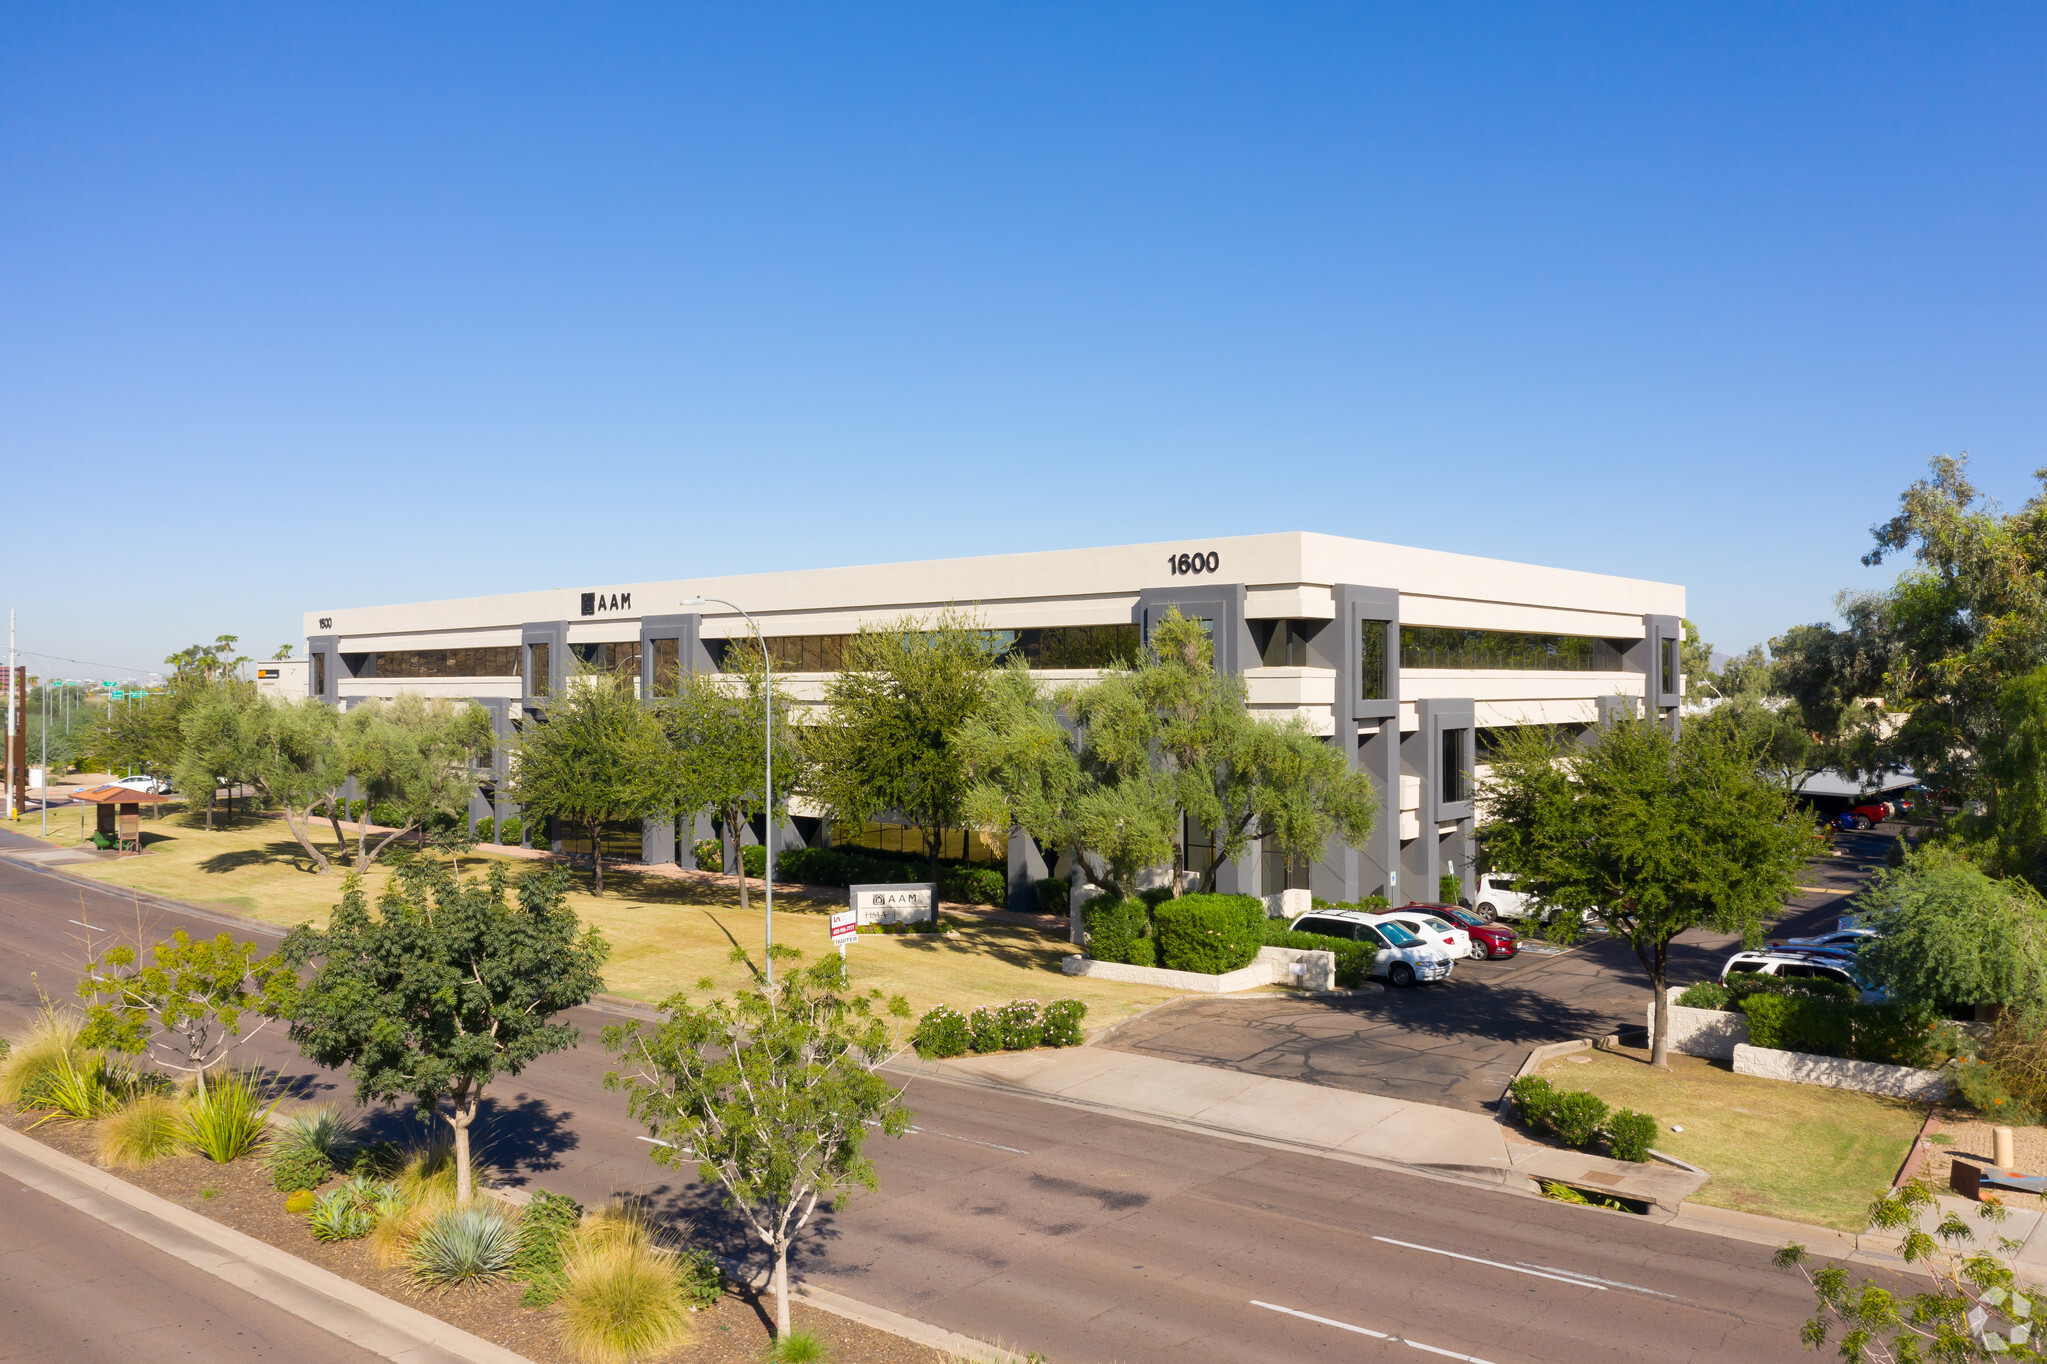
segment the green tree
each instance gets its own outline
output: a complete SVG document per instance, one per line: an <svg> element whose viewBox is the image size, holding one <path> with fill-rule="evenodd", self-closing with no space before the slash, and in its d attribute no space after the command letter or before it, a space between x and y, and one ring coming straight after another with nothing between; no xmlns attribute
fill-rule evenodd
<svg viewBox="0 0 2047 1364"><path fill-rule="evenodd" d="M174 786L184 794L189 805L204 801L206 829L211 833L219 789L225 783L230 790L256 779L258 755L251 712L260 704L247 685L229 684L211 687L185 710L180 722L182 744L173 777Z"/></svg>
<svg viewBox="0 0 2047 1364"><path fill-rule="evenodd" d="M659 722L671 749L669 802L681 819L693 821L696 812L707 809L716 813L738 849L740 831L764 810L765 740L768 713L773 715L775 808L787 812L789 799L804 782L807 765L802 734L791 722L792 700L777 683L770 703L764 698L767 681L759 649L740 644L728 650L726 673L690 673L680 679L679 696L659 709ZM739 878L742 910L750 908L748 883L743 873Z"/></svg>
<svg viewBox="0 0 2047 1364"><path fill-rule="evenodd" d="M593 893L602 895L602 837L607 823L642 819L666 811L674 798L674 778L669 752L659 721L637 701L627 681L609 673L593 672L571 676L538 723L528 723L513 747L507 793L529 817L550 817L588 835L593 849Z"/></svg>
<svg viewBox="0 0 2047 1364"><path fill-rule="evenodd" d="M878 1177L863 1148L869 1127L894 1137L907 1131L911 1117L878 1069L900 1049L899 1028L883 1021L907 1019L909 1007L899 995L878 1012L879 990L865 997L849 994L842 961L829 955L814 966L786 974L777 986L697 1005L680 993L662 1004L665 1020L650 1033L634 1022L605 1029L605 1042L618 1067L605 1077L606 1088L624 1090L631 1115L660 1143L649 1154L667 1168L696 1162L702 1182L715 1184L771 1254L778 1337L788 1331L787 1252L809 1224L820 1201L841 1200L852 1188L878 1189Z"/></svg>
<svg viewBox="0 0 2047 1364"><path fill-rule="evenodd" d="M1686 695L1695 699L1707 688L1713 685L1715 674L1711 664L1714 646L1703 640L1693 622L1687 618L1682 621L1683 636L1680 655L1681 669L1686 680Z"/></svg>
<svg viewBox="0 0 2047 1364"><path fill-rule="evenodd" d="M2032 1339L2047 1305L2047 1295L2019 1286L2016 1259L2022 1242L1997 1236L1988 1251L1976 1244L1977 1233L1956 1211L1943 1212L1934 1190L1924 1180L1914 1179L1874 1200L1869 1213L1869 1229L1901 1239L1901 1259L1924 1276L1925 1288L1905 1296L1874 1280L1855 1281L1843 1263L1814 1268L1803 1244L1786 1244L1773 1257L1777 1267L1802 1272L1814 1291L1816 1311L1800 1330L1800 1340L1814 1351L1829 1343L1836 1327L1843 1329L1835 1352L1844 1360L1870 1364L1909 1364L1913 1361L2037 1361L2044 1357ZM1990 1230L2010 1215L2004 1204L1985 1200L1976 1211L1977 1220Z"/></svg>
<svg viewBox="0 0 2047 1364"><path fill-rule="evenodd" d="M583 926L567 903L568 874L556 867L526 875L516 884L516 905L508 901L505 870L493 865L487 880L460 881L438 862L420 860L398 868L372 913L358 874L351 874L326 929L301 924L285 939L281 956L295 969L315 963L311 976L282 1011L304 1056L323 1066L348 1066L358 1103L412 1096L423 1121L431 1121L446 1100L455 1140L459 1203L471 1201L470 1132L485 1090L499 1076L517 1076L533 1059L574 1046L581 1034L555 1016L587 1002L603 985L601 969L610 949L597 930Z"/></svg>
<svg viewBox="0 0 2047 1364"><path fill-rule="evenodd" d="M247 742L253 761L253 780L266 799L279 808L290 831L319 872L329 871L332 862L311 838L313 822L322 812L330 816L338 848L347 850L338 817L339 789L346 776L338 734L340 717L332 706L311 697L293 701L267 700L245 716L250 732Z"/></svg>
<svg viewBox="0 0 2047 1364"><path fill-rule="evenodd" d="M289 1002L296 980L277 954L259 955L256 946L222 933L211 939L194 939L183 929L150 945L145 956L133 943L115 943L90 961L76 991L88 1004L80 1045L148 1057L163 1068L194 1076L203 1091L206 1073L243 1041L242 1023L250 1014L273 1013ZM247 1035L251 1038L270 1022L264 1017Z"/></svg>
<svg viewBox="0 0 2047 1364"><path fill-rule="evenodd" d="M1760 773L1758 754L1725 729L1687 725L1678 739L1655 721L1622 714L1593 733L1590 747L1572 748L1545 726L1507 730L1496 747L1480 798L1489 818L1480 835L1496 866L1560 912L1560 928L1574 934L1586 913L1595 912L1634 948L1654 991L1651 1064L1667 1065L1667 957L1670 941L1689 929L1705 926L1754 940L1764 914L1782 907L1816 841L1808 818L1798 810L1790 792Z"/></svg>
<svg viewBox="0 0 2047 1364"><path fill-rule="evenodd" d="M966 803L971 783L960 738L964 727L984 710L998 639L965 614L950 609L929 622L911 619L884 627L864 627L848 641L846 665L826 686L827 719L810 734L812 767L808 791L840 821L860 826L884 811L896 811L923 833L933 883L945 831L966 826Z"/></svg>
<svg viewBox="0 0 2047 1364"><path fill-rule="evenodd" d="M2047 885L2047 664L2007 681L1998 694L1996 711L1983 734L1978 791L1986 805L1983 816L1966 816L1956 832L1978 845L1987 867L2001 875L2026 877L2036 886Z"/></svg>
<svg viewBox="0 0 2047 1364"><path fill-rule="evenodd" d="M1995 880L1954 849L1928 845L1909 855L1902 867L1878 873L1864 893L1861 906L1869 924L1884 935L1864 948L1860 958L1899 1004L1937 1013L1977 1005L2025 1007L2047 1004L2047 901L2022 879Z"/></svg>
<svg viewBox="0 0 2047 1364"><path fill-rule="evenodd" d="M1084 874L1116 894L1131 894L1141 870L1171 861L1182 811L1213 833L1216 859L1201 871L1204 889L1213 890L1220 867L1236 859L1257 839L1294 856L1319 857L1333 836L1359 844L1371 830L1376 797L1368 776L1350 771L1345 756L1298 721L1270 722L1247 710L1243 681L1214 670L1211 644L1201 623L1171 611L1133 667L1106 669L1096 681L1046 688L1019 661L997 671L987 707L962 732L975 783L970 804L977 822L1021 826L1039 839L1075 853Z"/></svg>
<svg viewBox="0 0 2047 1364"><path fill-rule="evenodd" d="M451 822L465 810L476 785L475 762L493 748L494 732L488 713L479 705L402 692L395 699L363 701L342 715L336 736L344 775L353 779L365 802L364 818L358 823L352 865L358 869L371 865L396 839ZM382 822L388 831L372 844L371 823ZM339 838L338 800L329 804Z"/></svg>

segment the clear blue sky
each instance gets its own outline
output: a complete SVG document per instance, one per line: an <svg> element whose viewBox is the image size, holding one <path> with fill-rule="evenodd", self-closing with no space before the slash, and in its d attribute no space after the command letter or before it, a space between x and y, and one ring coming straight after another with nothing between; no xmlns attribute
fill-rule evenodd
<svg viewBox="0 0 2047 1364"><path fill-rule="evenodd" d="M1935 452L1971 450L1980 484L2015 505L2045 463L2047 10L2039 6L719 5L13 5L0 10L0 456L13 541L0 581L29 647L97 662L142 664L226 630L266 656L308 609L602 582L1302 528L1686 583L1705 636L1732 649L1828 613L1834 591L1889 580L1857 564L1868 530Z"/></svg>

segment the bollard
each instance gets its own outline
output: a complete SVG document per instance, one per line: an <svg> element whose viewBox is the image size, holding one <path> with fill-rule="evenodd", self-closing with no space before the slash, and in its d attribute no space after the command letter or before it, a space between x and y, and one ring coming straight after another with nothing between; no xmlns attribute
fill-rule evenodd
<svg viewBox="0 0 2047 1364"><path fill-rule="evenodd" d="M2007 1126L1996 1126L1992 1128L1993 1138L1993 1162L1999 1171L2010 1171L2015 1165L2014 1139L2012 1127Z"/></svg>

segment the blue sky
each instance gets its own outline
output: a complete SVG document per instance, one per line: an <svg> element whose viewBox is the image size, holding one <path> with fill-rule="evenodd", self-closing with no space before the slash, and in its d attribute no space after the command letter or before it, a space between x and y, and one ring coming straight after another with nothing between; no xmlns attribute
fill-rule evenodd
<svg viewBox="0 0 2047 1364"><path fill-rule="evenodd" d="M1302 528L1683 582L1706 637L1734 649L1829 612L1834 592L1888 581L1856 560L1929 455L1968 449L1980 485L2016 506L2046 458L2047 265L2042 264L2047 11L2037 6L659 5L49 6L0 8L0 452L11 522L30 537L0 571L26 647L101 664L142 664L226 630L265 656L314 608L702 574ZM86 568L109 547L138 556L129 583Z"/></svg>

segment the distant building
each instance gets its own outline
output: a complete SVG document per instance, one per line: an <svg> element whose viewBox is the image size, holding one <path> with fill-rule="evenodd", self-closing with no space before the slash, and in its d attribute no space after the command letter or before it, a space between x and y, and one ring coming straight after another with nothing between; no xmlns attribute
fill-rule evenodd
<svg viewBox="0 0 2047 1364"><path fill-rule="evenodd" d="M1681 586L1309 533L1292 533L545 591L391 606L315 610L304 617L310 666L298 691L340 705L406 690L479 701L508 735L513 719L540 718L575 666L628 675L644 698L673 695L682 671L719 670L729 640L746 635L745 622L722 606L683 609L684 598L727 598L758 619L780 675L799 700L817 704L853 630L958 605L972 609L1012 653L1048 679L1084 679L1115 659L1129 659L1170 608L1209 623L1218 668L1243 674L1253 710L1278 718L1297 714L1378 783L1381 815L1364 849L1335 846L1311 865L1258 849L1217 873L1222 890L1259 893L1305 888L1328 900L1435 898L1442 873L1473 889L1473 779L1499 726L1538 724L1583 728L1617 705L1675 722L1683 691L1680 659L1685 593ZM916 832L892 826L834 830L797 801L776 846L845 841L901 848ZM688 858L690 841L709 833L652 821L606 840L605 851L659 863ZM1021 833L1007 839L1012 899L1029 897L1031 880L1047 874L1045 850ZM1181 866L1203 867L1210 837L1195 826L1181 830ZM485 773L473 811L478 817L511 814ZM1003 857L999 834L964 840L957 855Z"/></svg>
<svg viewBox="0 0 2047 1364"><path fill-rule="evenodd" d="M265 661L255 664L255 681L259 695L286 699L302 699L309 694L308 670L310 661L303 657Z"/></svg>

